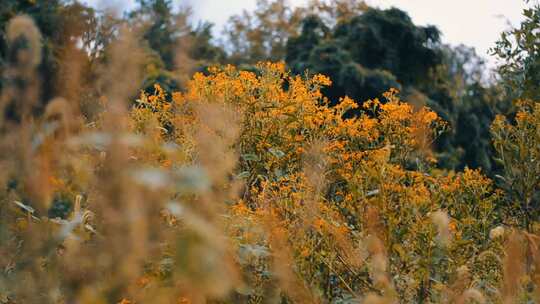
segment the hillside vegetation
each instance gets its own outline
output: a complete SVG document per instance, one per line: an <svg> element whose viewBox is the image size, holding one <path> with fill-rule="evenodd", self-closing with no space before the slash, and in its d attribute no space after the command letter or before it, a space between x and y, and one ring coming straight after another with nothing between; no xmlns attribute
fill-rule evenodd
<svg viewBox="0 0 540 304"><path fill-rule="evenodd" d="M435 27L417 27L403 10L372 8L359 1L313 1L309 7L290 10L284 1L259 1L256 11L232 17L228 25L230 36L221 46L212 39L211 24L189 24L189 9L173 10L169 0L142 1L122 18L71 1L8 1L0 9L0 94L0 303L123 303L535 303L540 301L540 106L536 101L537 53L536 29L540 28L540 7L525 10L522 26L504 33L492 52L504 60L492 82L483 80L484 65L471 48L444 46Z"/></svg>

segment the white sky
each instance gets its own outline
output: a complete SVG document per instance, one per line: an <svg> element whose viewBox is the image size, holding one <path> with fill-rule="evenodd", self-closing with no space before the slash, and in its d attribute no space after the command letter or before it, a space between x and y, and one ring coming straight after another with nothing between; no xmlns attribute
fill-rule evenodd
<svg viewBox="0 0 540 304"><path fill-rule="evenodd" d="M443 34L442 41L454 45L462 43L466 45L475 47L480 55L487 57L487 50L493 46L502 31L508 29L510 24L515 26L520 24L522 10L527 6L523 0L367 0L368 4L384 8L395 6L408 12L416 24L421 25L431 24L437 26ZM196 18L210 21L216 24L215 29L216 34L220 33L223 25L231 15L240 13L244 9L252 10L255 6L256 0L188 0L194 9ZM115 3L120 7L126 8L133 4L135 0L86 0L86 2L95 5L99 5ZM301 5L307 2L306 0L289 0L292 5ZM490 63L494 63L493 59L489 59ZM175 0L178 4L181 0Z"/></svg>

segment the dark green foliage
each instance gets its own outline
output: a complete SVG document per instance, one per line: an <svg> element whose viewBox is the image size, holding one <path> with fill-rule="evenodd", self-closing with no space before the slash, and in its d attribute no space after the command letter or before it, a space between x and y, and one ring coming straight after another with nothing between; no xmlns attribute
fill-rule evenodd
<svg viewBox="0 0 540 304"><path fill-rule="evenodd" d="M51 218L56 218L67 219L67 218L72 211L73 206L73 202L67 197L64 195L56 195L53 200L51 206L48 211L48 217Z"/></svg>
<svg viewBox="0 0 540 304"><path fill-rule="evenodd" d="M421 27L414 25L407 13L396 8L386 10L370 9L364 13L338 25L334 31L334 36L341 46L350 53L354 61L369 69L379 69L391 72L405 86L416 85L424 80L431 69L440 63L442 58L437 46L439 42L439 30L433 26Z"/></svg>
<svg viewBox="0 0 540 304"><path fill-rule="evenodd" d="M384 10L370 8L364 13L339 23L331 30L316 16L309 16L303 20L301 35L288 40L286 61L294 72L303 73L306 69L313 73L320 73L330 76L334 83L333 87L324 92L335 103L339 97L347 95L361 102L378 96L392 87L400 89L425 83L430 71L442 61L442 55L437 47L439 43L439 31L434 27L419 27L414 25L407 13L395 8Z"/></svg>
<svg viewBox="0 0 540 304"><path fill-rule="evenodd" d="M524 18L519 27L502 33L500 38L495 47L491 50L493 55L498 56L504 63L498 67L498 71L504 81L508 93L516 98L530 98L536 100L540 98L540 88L537 83L540 83L540 50L538 41L540 36L540 5L536 5L523 11Z"/></svg>
<svg viewBox="0 0 540 304"><path fill-rule="evenodd" d="M486 81L484 72L487 68L484 62L472 48L461 45L456 47L442 46L443 62L432 75L431 83L427 84L423 90L428 98L425 102L450 124L450 130L441 136L436 143L441 167L461 170L466 166L473 168L481 168L489 175L493 175L497 168L493 159L494 151L489 133L490 125L497 114L505 114L511 112L511 103L509 98L504 94L499 83Z"/></svg>

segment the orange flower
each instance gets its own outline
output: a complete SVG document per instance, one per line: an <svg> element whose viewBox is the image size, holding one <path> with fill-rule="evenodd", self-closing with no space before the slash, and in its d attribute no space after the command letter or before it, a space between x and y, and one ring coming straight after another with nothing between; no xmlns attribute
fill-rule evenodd
<svg viewBox="0 0 540 304"><path fill-rule="evenodd" d="M172 165L172 161L168 159L162 161L162 166L165 168L170 168Z"/></svg>
<svg viewBox="0 0 540 304"><path fill-rule="evenodd" d="M325 228L327 224L325 220L321 218L319 218L314 221L313 225L318 232L322 232Z"/></svg>
<svg viewBox="0 0 540 304"><path fill-rule="evenodd" d="M141 276L137 281L137 286L141 288L143 288L147 286L150 282L150 278L146 276Z"/></svg>
<svg viewBox="0 0 540 304"><path fill-rule="evenodd" d="M310 254L310 249L306 246L304 247L303 247L300 253L301 256L304 257L308 257Z"/></svg>
<svg viewBox="0 0 540 304"><path fill-rule="evenodd" d="M184 297L179 297L181 298L178 298L177 304L190 304L191 302L188 298Z"/></svg>

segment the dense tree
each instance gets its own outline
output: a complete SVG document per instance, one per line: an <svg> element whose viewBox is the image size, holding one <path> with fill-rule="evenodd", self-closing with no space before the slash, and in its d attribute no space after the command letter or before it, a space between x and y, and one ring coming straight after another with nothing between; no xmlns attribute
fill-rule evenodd
<svg viewBox="0 0 540 304"><path fill-rule="evenodd" d="M483 169L486 173L493 175L498 170L493 157L494 153L489 132L489 128L496 115L509 113L511 109L511 103L509 97L505 94L501 83L493 79L486 79L486 72L488 68L483 59L478 56L473 48L460 45L456 47L443 46L443 62L434 73L433 80L426 89L430 97L428 104L449 122L451 127L437 142L440 153L440 162L443 167L461 169L465 166Z"/></svg>
<svg viewBox="0 0 540 304"><path fill-rule="evenodd" d="M314 73L328 74L336 85L325 93L334 101L341 96L347 95L361 101L378 96L391 87L400 88L415 87L427 81L430 70L436 67L442 61L442 56L437 47L439 43L439 31L434 27L419 27L414 25L406 13L398 9L383 10L371 8L362 13L338 23L334 28L330 28L318 17L313 15L304 19L301 34L288 40L286 61L295 73L303 73L306 69Z"/></svg>
<svg viewBox="0 0 540 304"><path fill-rule="evenodd" d="M438 29L433 26L421 27L414 24L406 12L395 8L383 10L373 8L360 15L356 16L345 22L341 23L335 28L333 37L339 45L350 53L354 61L369 69L381 69L391 72L405 86L411 85L416 86L424 80L430 69L441 63L441 55L437 47L440 41Z"/></svg>

